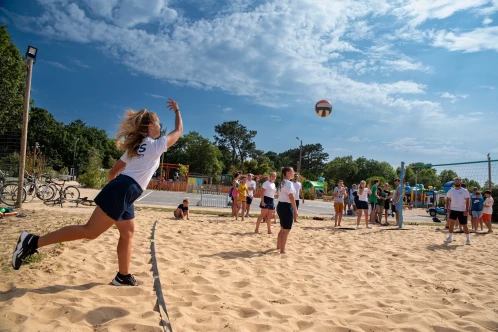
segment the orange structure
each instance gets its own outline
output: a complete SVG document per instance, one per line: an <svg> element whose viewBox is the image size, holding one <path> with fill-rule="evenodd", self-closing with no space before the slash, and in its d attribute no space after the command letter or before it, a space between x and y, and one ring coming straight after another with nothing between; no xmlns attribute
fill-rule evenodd
<svg viewBox="0 0 498 332"><path fill-rule="evenodd" d="M162 190L173 191L185 191L187 190L189 171L189 165L181 165L186 167L187 171L185 175L185 181L180 182L178 181L170 181L170 170L179 170L180 164L163 163L159 165L160 169L160 175L155 179L151 179L147 188L150 189ZM165 174L163 176L163 170L165 170Z"/></svg>

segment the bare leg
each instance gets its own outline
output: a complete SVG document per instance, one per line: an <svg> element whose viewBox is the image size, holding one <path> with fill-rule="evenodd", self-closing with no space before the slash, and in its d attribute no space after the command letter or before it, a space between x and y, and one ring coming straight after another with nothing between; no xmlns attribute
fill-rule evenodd
<svg viewBox="0 0 498 332"><path fill-rule="evenodd" d="M47 234L40 237L38 241L38 247L41 247L56 243L72 241L82 239L94 239L107 230L116 222L104 213L101 208L97 206L89 220L85 225L73 225L64 227L56 231Z"/></svg>
<svg viewBox="0 0 498 332"><path fill-rule="evenodd" d="M368 210L364 210L365 216L365 220L366 226L368 229L369 223Z"/></svg>
<svg viewBox="0 0 498 332"><path fill-rule="evenodd" d="M282 246L282 239L283 229L281 228L278 234L277 239L277 250L281 250Z"/></svg>
<svg viewBox="0 0 498 332"><path fill-rule="evenodd" d="M241 221L244 221L246 206L246 202L244 201L242 201L238 203L242 204L241 205L241 213L242 211L241 217Z"/></svg>
<svg viewBox="0 0 498 332"><path fill-rule="evenodd" d="M286 252L285 253L286 244L289 232L290 232L290 229L281 229L282 235L281 233L280 248L280 252L281 254L285 254Z"/></svg>
<svg viewBox="0 0 498 332"><path fill-rule="evenodd" d="M362 215L362 211L363 210L359 209L357 211L357 228L360 224Z"/></svg>
<svg viewBox="0 0 498 332"><path fill-rule="evenodd" d="M119 274L125 275L129 274L130 263L132 247L132 243L134 232L135 226L134 219L128 220L119 221L115 223L120 233L120 237L118 243L117 250L119 270Z"/></svg>
<svg viewBox="0 0 498 332"><path fill-rule="evenodd" d="M261 209L261 212L257 220L256 225L255 233L259 233L259 226L263 219L264 221L266 217L268 212L268 209Z"/></svg>

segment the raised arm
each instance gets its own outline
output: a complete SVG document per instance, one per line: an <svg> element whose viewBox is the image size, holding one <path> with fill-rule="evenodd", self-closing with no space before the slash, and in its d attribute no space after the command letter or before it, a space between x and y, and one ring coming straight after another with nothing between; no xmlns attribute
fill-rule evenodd
<svg viewBox="0 0 498 332"><path fill-rule="evenodd" d="M181 116L179 107L178 105L173 99L169 98L167 102L168 106L167 107L171 110L175 112L175 129L168 134L167 137L167 142L168 148L170 147L177 142L178 139L182 136L183 132L183 124Z"/></svg>
<svg viewBox="0 0 498 332"><path fill-rule="evenodd" d="M120 159L114 164L114 165L109 172L108 177L108 182L109 182L115 178L116 178L116 176L124 170L127 164Z"/></svg>

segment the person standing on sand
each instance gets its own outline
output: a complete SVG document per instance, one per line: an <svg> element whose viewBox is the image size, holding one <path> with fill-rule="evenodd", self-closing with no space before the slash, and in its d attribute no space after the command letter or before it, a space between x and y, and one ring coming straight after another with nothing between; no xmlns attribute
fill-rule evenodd
<svg viewBox="0 0 498 332"><path fill-rule="evenodd" d="M453 233L456 219L458 220L461 227L466 235L466 245L471 245L469 230L467 226L468 214L470 210L470 197L469 193L466 189L461 187L461 179L458 177L454 179L454 187L449 190L446 195L446 209L448 213L449 227L449 235L445 242L450 244L453 240Z"/></svg>
<svg viewBox="0 0 498 332"><path fill-rule="evenodd" d="M274 198L276 191L275 181L276 179L276 172L271 172L268 180L264 182L261 188L260 195L261 200L260 207L261 211L260 215L257 220L256 225L255 233L259 233L259 227L262 220L266 220L267 224L268 234L272 234L271 229L271 218L273 217L273 213L275 209L274 202Z"/></svg>
<svg viewBox="0 0 498 332"><path fill-rule="evenodd" d="M369 224L368 214L369 210L369 207L368 196L370 193L370 189L366 187L366 183L363 179L360 183L357 193L358 198L357 203L357 224L356 229L360 229L361 228L360 223L362 215L364 212L366 227L368 228L372 228Z"/></svg>
<svg viewBox="0 0 498 332"><path fill-rule="evenodd" d="M53 232L40 236L23 231L20 236L12 256L12 267L17 271L25 259L38 251L36 249L52 244L83 239L95 239L112 226L116 226L120 234L117 249L119 271L111 282L115 286L139 286L130 271L130 263L135 223L134 207L133 202L138 198L146 188L154 172L159 166L160 156L180 138L183 132L183 125L178 104L170 98L167 103L169 109L175 112L175 129L167 135L159 138L161 128L159 119L156 114L145 109L138 111L129 110L121 123L117 136L117 145L125 151L121 158L117 161L109 172L108 182L96 197L95 202L97 206L89 220L85 225L77 225L67 226Z"/></svg>
<svg viewBox="0 0 498 332"><path fill-rule="evenodd" d="M238 194L238 204L239 208L237 210L235 220L238 220L239 209L240 208L242 214L241 217L241 221L244 221L245 212L246 208L246 199L248 195L247 177L246 176L242 176L241 178L241 182L238 187L237 189L239 193Z"/></svg>
<svg viewBox="0 0 498 332"><path fill-rule="evenodd" d="M246 198L246 217L249 217L250 208L254 197L254 193L256 189L256 181L253 180L253 174L249 173L247 176L248 178L247 182L248 190L248 195Z"/></svg>
<svg viewBox="0 0 498 332"><path fill-rule="evenodd" d="M280 221L281 228L278 234L277 243L277 250L280 250L280 254L285 254L286 244L289 232L290 232L295 216L297 219L298 211L295 203L296 194L294 186L290 180L294 177L294 170L290 167L283 167L281 173L281 180L279 188L279 195L278 193L279 201L277 207L277 211Z"/></svg>
<svg viewBox="0 0 498 332"><path fill-rule="evenodd" d="M296 191L296 196L295 194L296 202L296 206L298 210L299 208L299 199L302 198L302 202L304 205L304 198L302 192L302 186L301 182L297 181L299 180L299 173L295 173L292 182L294 187ZM294 215L294 222L296 223L298 222L297 217L297 215Z"/></svg>
<svg viewBox="0 0 498 332"><path fill-rule="evenodd" d="M347 188L345 188L343 184L343 180L339 180L337 184L337 187L335 187L333 192L334 202L334 207L335 213L334 220L335 222L334 227L340 227L341 225L342 218L342 214L344 207L344 199L348 196L347 192Z"/></svg>

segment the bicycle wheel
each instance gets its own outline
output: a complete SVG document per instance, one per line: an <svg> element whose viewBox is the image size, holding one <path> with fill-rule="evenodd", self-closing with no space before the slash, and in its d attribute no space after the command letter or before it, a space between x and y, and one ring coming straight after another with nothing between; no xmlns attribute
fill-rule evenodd
<svg viewBox="0 0 498 332"><path fill-rule="evenodd" d="M80 195L80 193L79 189L74 186L69 186L65 188L63 194L65 199L70 199L74 200L79 199Z"/></svg>
<svg viewBox="0 0 498 332"><path fill-rule="evenodd" d="M17 201L18 191L18 184L16 183L6 183L1 189L0 196L0 200L5 204L9 206L13 206L15 205ZM22 191L22 201L23 203L26 198L26 190L23 186Z"/></svg>
<svg viewBox="0 0 498 332"><path fill-rule="evenodd" d="M22 202L24 202L28 203L32 201L36 195L37 189L36 191L35 185L34 183L30 183L24 186L24 187L26 191L26 199Z"/></svg>
<svg viewBox="0 0 498 332"><path fill-rule="evenodd" d="M56 193L53 188L45 184L44 185L40 185L38 189L37 196L40 199L44 201L48 201L53 199Z"/></svg>

